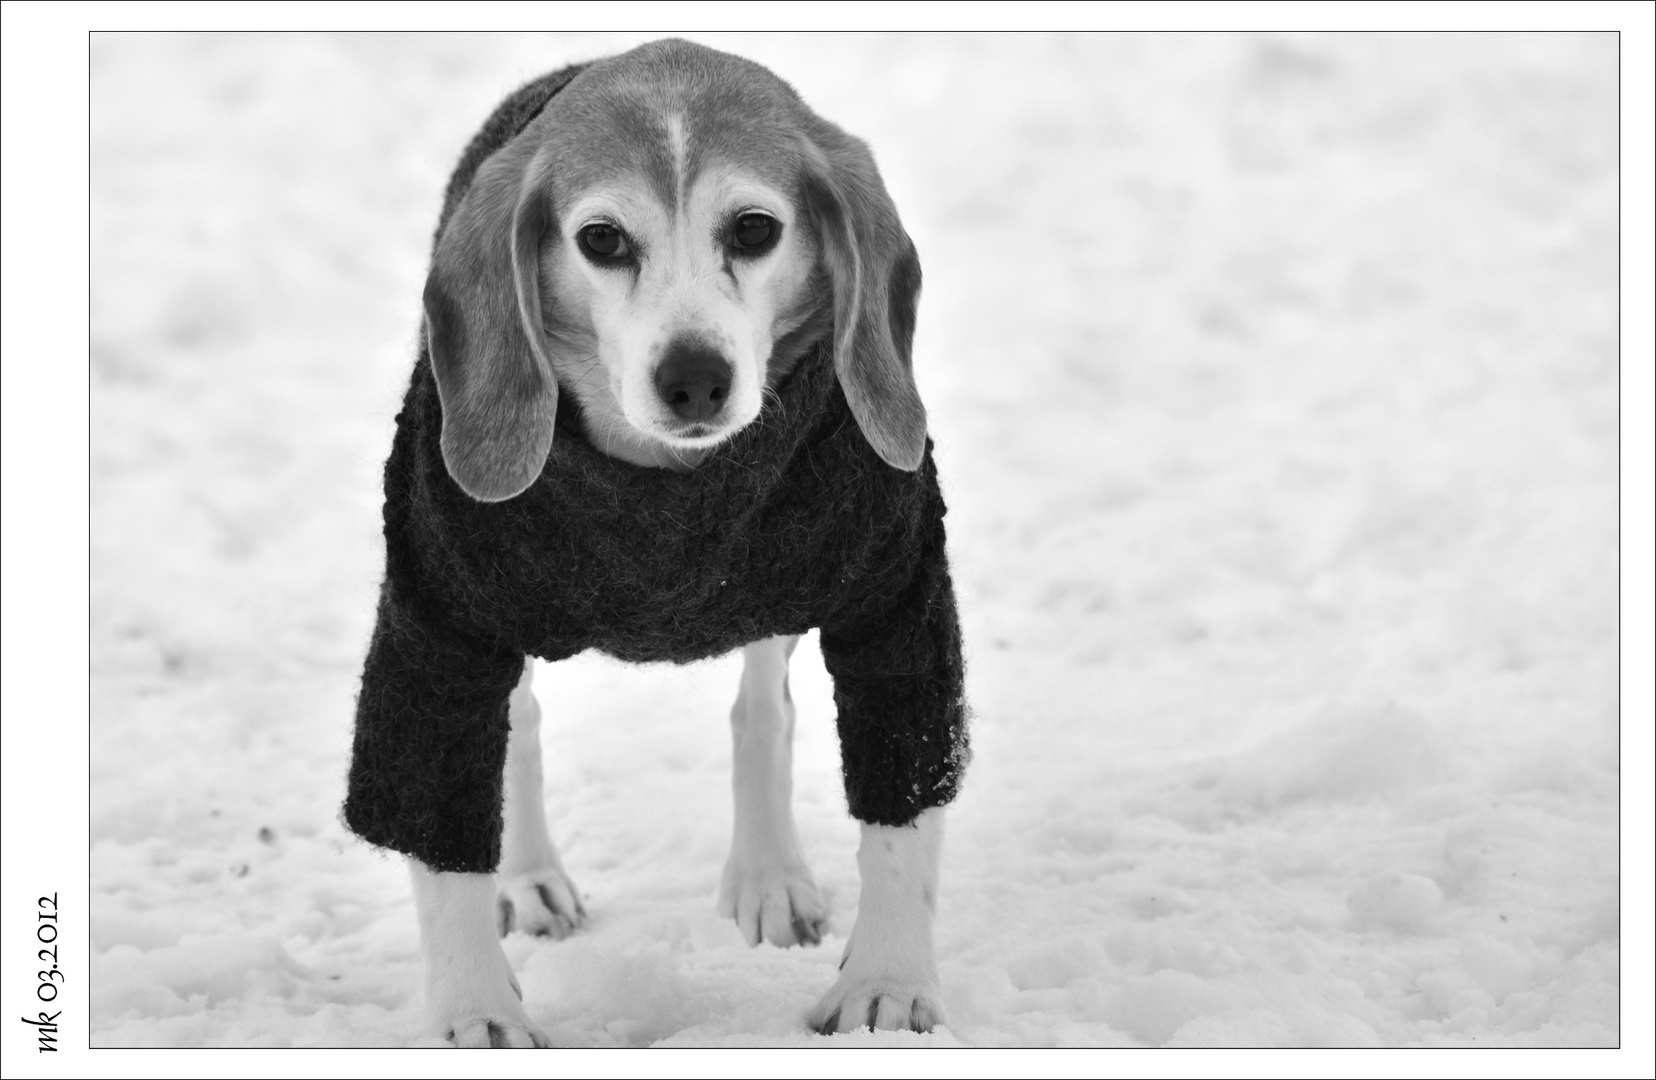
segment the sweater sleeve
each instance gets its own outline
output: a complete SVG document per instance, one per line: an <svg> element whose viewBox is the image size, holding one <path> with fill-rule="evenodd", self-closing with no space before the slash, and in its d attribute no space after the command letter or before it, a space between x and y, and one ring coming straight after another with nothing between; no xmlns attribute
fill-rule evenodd
<svg viewBox="0 0 1656 1080"><path fill-rule="evenodd" d="M898 826L912 822L923 810L953 801L969 755L960 628L945 552L941 499L935 498L936 511L924 527L911 559L907 561L908 580L889 591L887 603L869 605L849 620L822 627L821 644L826 667L833 679L845 786L850 812L864 823Z"/></svg>
<svg viewBox="0 0 1656 1080"><path fill-rule="evenodd" d="M358 697L353 756L344 811L345 825L370 842L415 857L435 871L491 873L501 857L502 787L509 731L508 697L522 675L525 658L520 652L492 651L433 625L400 597L389 579L383 589Z"/></svg>

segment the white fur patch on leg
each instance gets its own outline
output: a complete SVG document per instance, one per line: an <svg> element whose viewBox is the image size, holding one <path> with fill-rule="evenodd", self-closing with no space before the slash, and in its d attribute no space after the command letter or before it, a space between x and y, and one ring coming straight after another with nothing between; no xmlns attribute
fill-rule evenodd
<svg viewBox="0 0 1656 1080"><path fill-rule="evenodd" d="M837 982L807 1015L807 1024L821 1035L862 1029L927 1031L944 1022L933 937L944 809L934 808L923 812L912 825L903 828L863 824L858 860L862 884L858 912Z"/></svg>
<svg viewBox="0 0 1656 1080"><path fill-rule="evenodd" d="M459 1047L549 1047L548 1037L531 1023L521 1001L521 991L497 939L491 913L494 890L493 875L434 872L415 859L408 859L425 963L426 1008L436 1031Z"/></svg>
<svg viewBox="0 0 1656 1080"><path fill-rule="evenodd" d="M820 942L828 911L802 854L791 806L792 739L796 711L787 690L787 663L797 637L775 637L746 647L741 688L732 711L735 821L731 850L721 880L719 908L721 914L735 920L749 946L764 941L779 947Z"/></svg>
<svg viewBox="0 0 1656 1080"><path fill-rule="evenodd" d="M513 930L558 939L567 937L584 922L586 914L575 885L565 871L549 833L545 816L540 738L540 708L531 688L532 662L528 662L522 680L510 698L510 731L505 776L502 852L495 903L495 927L501 936Z"/></svg>

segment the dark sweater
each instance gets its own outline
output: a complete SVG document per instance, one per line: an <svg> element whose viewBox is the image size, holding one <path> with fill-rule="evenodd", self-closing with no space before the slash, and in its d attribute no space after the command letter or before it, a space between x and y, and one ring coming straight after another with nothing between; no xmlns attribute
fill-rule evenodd
<svg viewBox="0 0 1656 1080"><path fill-rule="evenodd" d="M440 453L441 411L428 356L422 345L385 470L386 574L360 692L345 821L358 835L444 871L489 872L498 863L509 698L528 654L555 661L594 647L628 661L692 661L722 654L758 639L820 628L823 656L834 683L847 797L852 814L866 822L898 826L954 797L967 754L960 634L945 556L942 501L930 449L914 474L890 467L877 456L852 418L825 346L808 351L754 421L687 474L637 466L605 456L585 438L569 394L562 395L555 436L540 479L519 496L496 504L474 501L451 481ZM530 83L503 102L472 143L449 185L442 218L445 225L482 160L517 133L579 69L566 69Z"/></svg>

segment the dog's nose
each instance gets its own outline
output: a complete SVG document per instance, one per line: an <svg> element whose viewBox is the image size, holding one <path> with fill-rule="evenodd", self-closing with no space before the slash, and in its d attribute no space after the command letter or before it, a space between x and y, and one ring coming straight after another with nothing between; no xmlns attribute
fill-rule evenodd
<svg viewBox="0 0 1656 1080"><path fill-rule="evenodd" d="M676 343L670 345L655 373L655 384L659 398L681 419L692 422L711 420L721 411L729 394L732 372L729 363L714 349L698 343Z"/></svg>

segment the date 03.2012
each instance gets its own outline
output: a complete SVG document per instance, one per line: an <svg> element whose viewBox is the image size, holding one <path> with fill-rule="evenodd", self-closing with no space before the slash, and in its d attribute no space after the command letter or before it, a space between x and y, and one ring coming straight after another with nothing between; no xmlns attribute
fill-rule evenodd
<svg viewBox="0 0 1656 1080"><path fill-rule="evenodd" d="M58 945L59 930L58 915L58 897L56 892L38 899L35 938L44 947L39 949L37 955L40 962L50 966L37 972L37 998L44 1003L54 1003L66 978L59 964ZM60 1010L49 1012L41 1009L36 1020L22 1016L21 1021L36 1028L40 1052L55 1052Z"/></svg>

